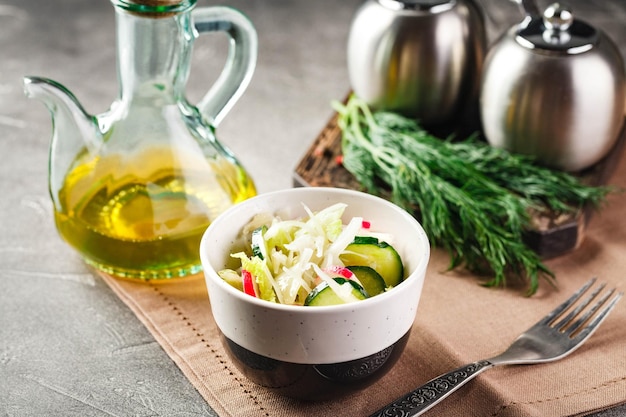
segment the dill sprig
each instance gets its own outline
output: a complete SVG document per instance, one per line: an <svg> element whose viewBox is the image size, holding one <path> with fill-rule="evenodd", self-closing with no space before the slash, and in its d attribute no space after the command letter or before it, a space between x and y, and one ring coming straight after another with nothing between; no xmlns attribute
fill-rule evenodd
<svg viewBox="0 0 626 417"><path fill-rule="evenodd" d="M611 190L607 187L584 186L575 176L535 164L530 157L514 154L491 146L473 137L463 141L443 140L428 133L415 121L391 112L372 112L365 102L353 94L345 105L334 103L342 133L343 165L367 191L374 194L389 193L391 201L413 213L419 213L420 220L432 243L447 250L451 257L450 270L462 266L473 272L493 275L484 285L491 286L505 286L507 277L512 275L528 281L528 295L535 294L541 277L553 283L555 275L542 262L538 254L524 243L524 233L531 229L531 212L572 213L587 205L597 207Z"/></svg>

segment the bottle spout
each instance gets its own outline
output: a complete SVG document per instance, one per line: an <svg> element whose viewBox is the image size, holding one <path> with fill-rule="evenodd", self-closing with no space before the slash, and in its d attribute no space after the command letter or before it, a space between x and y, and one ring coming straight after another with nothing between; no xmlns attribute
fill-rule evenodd
<svg viewBox="0 0 626 417"><path fill-rule="evenodd" d="M40 77L26 76L23 81L25 94L29 98L37 99L43 102L51 114L53 129L53 142L62 137L64 142L76 141L92 150L100 141L101 133L98 126L97 118L87 113L72 93L62 85L52 80ZM64 143L64 147L78 145L76 144Z"/></svg>

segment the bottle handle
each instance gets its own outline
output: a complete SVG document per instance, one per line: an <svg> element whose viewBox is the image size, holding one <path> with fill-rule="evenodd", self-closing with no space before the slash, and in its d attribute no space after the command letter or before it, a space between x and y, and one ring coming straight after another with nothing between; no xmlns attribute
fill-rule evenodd
<svg viewBox="0 0 626 417"><path fill-rule="evenodd" d="M258 47L258 40L256 30L248 18L236 9L223 6L212 6L194 10L192 14L194 27L198 35L209 32L224 31L230 38L228 57L221 73L214 84L196 106L201 113L213 127L217 126L241 96L249 84L256 66Z"/></svg>

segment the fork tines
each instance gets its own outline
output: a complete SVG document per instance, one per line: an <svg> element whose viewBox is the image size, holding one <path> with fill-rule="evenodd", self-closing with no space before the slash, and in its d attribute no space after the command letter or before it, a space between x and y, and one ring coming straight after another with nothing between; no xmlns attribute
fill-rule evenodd
<svg viewBox="0 0 626 417"><path fill-rule="evenodd" d="M570 297L567 301L560 305L541 321L542 324L551 326L555 329L568 335L573 338L581 338L585 339L590 336L593 332L615 306L619 299L623 296L623 292L616 293L616 289L607 290L603 295L597 298L607 285L603 283L592 291L575 307L572 306L590 289L597 279L595 277L590 280ZM597 299L596 303L583 312L590 304L590 303ZM562 318L561 317L567 312L566 316ZM560 318L559 322L555 322Z"/></svg>

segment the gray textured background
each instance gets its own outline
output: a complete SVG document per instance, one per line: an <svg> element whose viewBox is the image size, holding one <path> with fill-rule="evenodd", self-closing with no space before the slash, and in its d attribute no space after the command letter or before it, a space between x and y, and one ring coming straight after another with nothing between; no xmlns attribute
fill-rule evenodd
<svg viewBox="0 0 626 417"><path fill-rule="evenodd" d="M52 123L42 104L24 98L20 81L23 75L41 75L57 80L72 90L90 113L99 113L107 109L116 94L113 8L107 0L0 0L0 411L0 416L181 416L214 415L212 411L138 320L101 280L91 275L76 254L63 244L55 231L47 188L47 155ZM237 7L249 16L259 32L260 47L258 66L249 89L218 129L218 137L236 153L255 179L260 193L292 186L292 170L331 115L330 100L343 98L349 89L345 58L345 46L350 20L359 0L226 0L220 3ZM626 0L579 0L571 2L578 15L605 30L626 51ZM224 37L203 37L196 45L188 94L192 101L201 97L221 68L225 52ZM521 18L516 5L507 0L483 0L490 16L489 31L492 37ZM600 414L604 417L626 415L626 407ZM218 3L199 1L199 7Z"/></svg>

